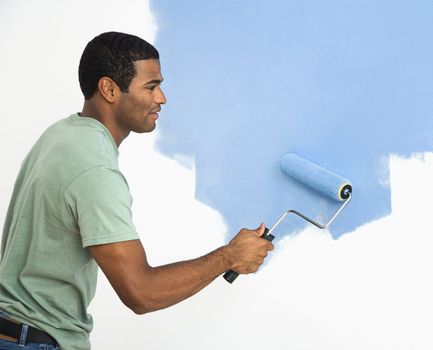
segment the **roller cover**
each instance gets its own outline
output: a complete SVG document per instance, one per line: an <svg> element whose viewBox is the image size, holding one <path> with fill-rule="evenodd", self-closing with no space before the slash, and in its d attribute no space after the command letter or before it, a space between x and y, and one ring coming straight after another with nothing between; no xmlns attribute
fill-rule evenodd
<svg viewBox="0 0 433 350"><path fill-rule="evenodd" d="M280 165L283 172L299 181L318 192L337 201L343 201L348 198L346 190L350 192L352 191L352 187L350 181L322 167L296 155L289 152L282 157Z"/></svg>

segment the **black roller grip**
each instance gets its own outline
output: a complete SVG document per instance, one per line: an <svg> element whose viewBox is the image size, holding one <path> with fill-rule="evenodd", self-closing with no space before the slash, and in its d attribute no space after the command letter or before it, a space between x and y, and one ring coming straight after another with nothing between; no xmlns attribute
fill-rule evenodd
<svg viewBox="0 0 433 350"><path fill-rule="evenodd" d="M223 276L226 281L230 283L233 283L235 279L239 276L239 273L235 272L236 271L228 270ZM275 237L271 234L268 234L269 230L268 228L265 228L265 230L261 238L265 239L270 242L272 242Z"/></svg>

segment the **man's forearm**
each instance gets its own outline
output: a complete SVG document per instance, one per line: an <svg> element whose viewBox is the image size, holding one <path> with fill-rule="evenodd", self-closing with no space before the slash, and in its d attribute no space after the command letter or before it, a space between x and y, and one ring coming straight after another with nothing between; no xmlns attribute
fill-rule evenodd
<svg viewBox="0 0 433 350"><path fill-rule="evenodd" d="M228 246L224 246L202 257L191 260L178 262L148 269L146 280L146 285L153 286L143 293L144 303L142 312L149 312L165 308L177 303L195 294L205 287L221 274L231 268L231 263L227 253Z"/></svg>

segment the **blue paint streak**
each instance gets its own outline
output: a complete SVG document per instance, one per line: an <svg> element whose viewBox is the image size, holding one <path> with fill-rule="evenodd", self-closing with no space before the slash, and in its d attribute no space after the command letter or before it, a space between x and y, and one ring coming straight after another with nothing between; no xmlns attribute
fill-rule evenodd
<svg viewBox="0 0 433 350"><path fill-rule="evenodd" d="M433 2L429 1L274 1L164 1L153 2L160 32L157 41L165 80L164 87L169 101L159 121L160 136L156 147L167 156L185 155L194 157L197 175L196 198L221 212L227 223L232 236L240 227L254 227L262 220L270 226L286 208L294 208L314 217L321 214L324 222L339 205L301 186L281 172L279 166L280 157L287 152L295 153L351 180L354 186L354 199L329 230L335 239L361 225L388 215L391 210L388 166L385 162L390 153L408 157L415 152L431 151L433 143L433 20ZM286 224L282 233L292 233L302 229L306 223L294 219Z"/></svg>

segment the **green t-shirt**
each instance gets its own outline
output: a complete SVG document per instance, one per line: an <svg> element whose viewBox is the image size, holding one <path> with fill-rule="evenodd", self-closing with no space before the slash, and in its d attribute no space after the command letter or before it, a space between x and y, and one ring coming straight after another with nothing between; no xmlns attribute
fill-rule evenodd
<svg viewBox="0 0 433 350"><path fill-rule="evenodd" d="M47 129L36 143L24 161L17 178L5 222L2 239L0 270L0 308L12 318L45 331L55 338L63 350L90 349L89 334L93 326L92 318L87 312L87 308L95 293L97 278L97 265L86 247L93 245L139 239L132 221L131 206L132 200L126 180L118 169L118 150L111 135L104 125L94 119L73 114L68 118L59 121Z"/></svg>

